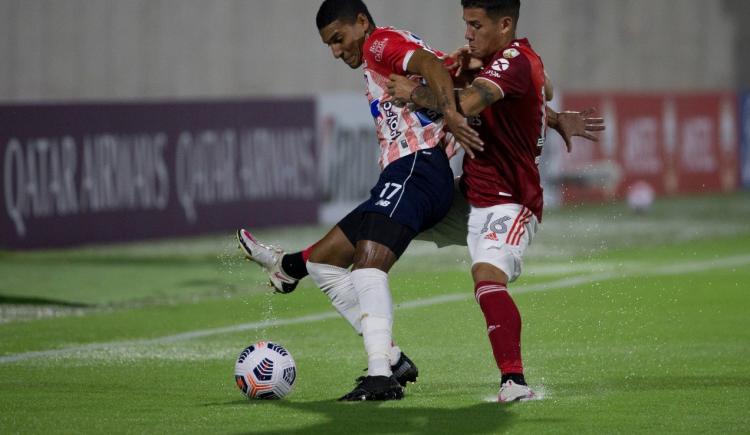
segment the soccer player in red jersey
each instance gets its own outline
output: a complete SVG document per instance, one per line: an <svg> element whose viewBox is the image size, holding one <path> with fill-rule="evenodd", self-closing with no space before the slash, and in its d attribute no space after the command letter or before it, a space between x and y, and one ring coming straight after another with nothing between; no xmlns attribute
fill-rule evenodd
<svg viewBox="0 0 750 435"><path fill-rule="evenodd" d="M470 205L467 242L472 260L472 274L475 285L475 297L485 316L488 334L495 359L502 375L499 402L534 399L536 393L526 385L521 354L521 316L506 286L521 274L523 253L533 238L542 219L543 197L538 165L547 130L547 101L551 88L548 84L542 60L526 39L517 39L516 30L521 0L462 0L468 45L472 57L480 59L484 66L469 85L458 93L460 111L471 119L484 144L484 150L464 160L460 187ZM388 90L395 100L410 101L420 106L438 110L433 92L425 87L417 87L403 78L393 76Z"/></svg>

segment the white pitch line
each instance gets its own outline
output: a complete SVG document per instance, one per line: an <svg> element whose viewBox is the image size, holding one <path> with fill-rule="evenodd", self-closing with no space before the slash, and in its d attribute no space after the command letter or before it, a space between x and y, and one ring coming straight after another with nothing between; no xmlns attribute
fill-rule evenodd
<svg viewBox="0 0 750 435"><path fill-rule="evenodd" d="M29 352L0 356L0 364L18 362L38 358L45 358L61 356L66 354L128 346L171 343L218 335L290 325L312 323L337 318L339 313L332 311L287 319L268 320L241 324L225 327L199 330L149 339L132 340L95 343L67 348ZM726 257L726 258L655 267L648 269L624 270L617 272L606 272L577 277L569 277L550 282L516 287L511 291L516 294L548 291L609 280L620 277L673 275L699 272L715 268L724 268L742 266L750 264L750 255ZM411 309L467 300L474 297L470 292L438 296L425 299L419 299L396 304L395 309Z"/></svg>

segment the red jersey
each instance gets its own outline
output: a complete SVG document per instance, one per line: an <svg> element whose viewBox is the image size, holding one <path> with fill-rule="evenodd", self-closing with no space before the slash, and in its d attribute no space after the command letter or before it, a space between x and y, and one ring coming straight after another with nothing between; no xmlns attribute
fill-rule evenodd
<svg viewBox="0 0 750 435"><path fill-rule="evenodd" d="M506 48L498 52L475 79L489 81L503 90L504 97L482 111L478 118L470 120L485 145L483 152L476 152L476 159L464 158L462 188L471 206L483 208L508 203L520 204L531 210L540 222L542 217L543 195L538 167L538 163L546 135L546 116L545 75L542 60L530 45L527 39L515 40Z"/></svg>

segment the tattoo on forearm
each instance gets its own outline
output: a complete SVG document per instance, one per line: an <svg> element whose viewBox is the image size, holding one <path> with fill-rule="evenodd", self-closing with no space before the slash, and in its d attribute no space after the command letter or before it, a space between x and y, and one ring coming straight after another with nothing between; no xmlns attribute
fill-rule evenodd
<svg viewBox="0 0 750 435"><path fill-rule="evenodd" d="M482 83L478 80L472 84L472 88L478 93L482 106L485 107L490 105L494 103L495 99L492 89L486 84Z"/></svg>
<svg viewBox="0 0 750 435"><path fill-rule="evenodd" d="M412 102L422 107L434 110L439 110L438 102L436 97L430 88L426 86L419 86L413 91L412 96L413 94Z"/></svg>
<svg viewBox="0 0 750 435"><path fill-rule="evenodd" d="M441 100L439 106L440 109L443 110L447 108L451 107L451 103L448 96L444 95L442 97L441 95Z"/></svg>

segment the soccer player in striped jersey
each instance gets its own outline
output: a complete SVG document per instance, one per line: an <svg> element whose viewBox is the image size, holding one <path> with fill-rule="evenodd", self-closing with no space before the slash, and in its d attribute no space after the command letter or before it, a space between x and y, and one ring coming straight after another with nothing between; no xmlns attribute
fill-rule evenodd
<svg viewBox="0 0 750 435"><path fill-rule="evenodd" d="M339 399L347 401L400 399L403 395L402 383L416 380L417 370L392 341L393 308L387 273L417 234L430 228L442 219L451 207L453 196L453 177L443 145L445 138L444 126L448 126L455 137L465 146L481 147L478 135L457 111L451 76L436 53L411 32L385 27L377 27L362 0L325 0L320 7L316 19L321 39L331 50L334 57L340 59L353 69L363 67L367 85L367 96L376 127L380 150L379 162L382 172L368 199L340 221L326 236L307 251L305 268L315 282L330 298L336 308L363 337L368 360L368 374L357 380L357 387ZM383 99L390 74L419 75L436 96L439 112L432 110L415 111ZM258 245L247 231L239 230L238 238L248 257L259 258Z"/></svg>

